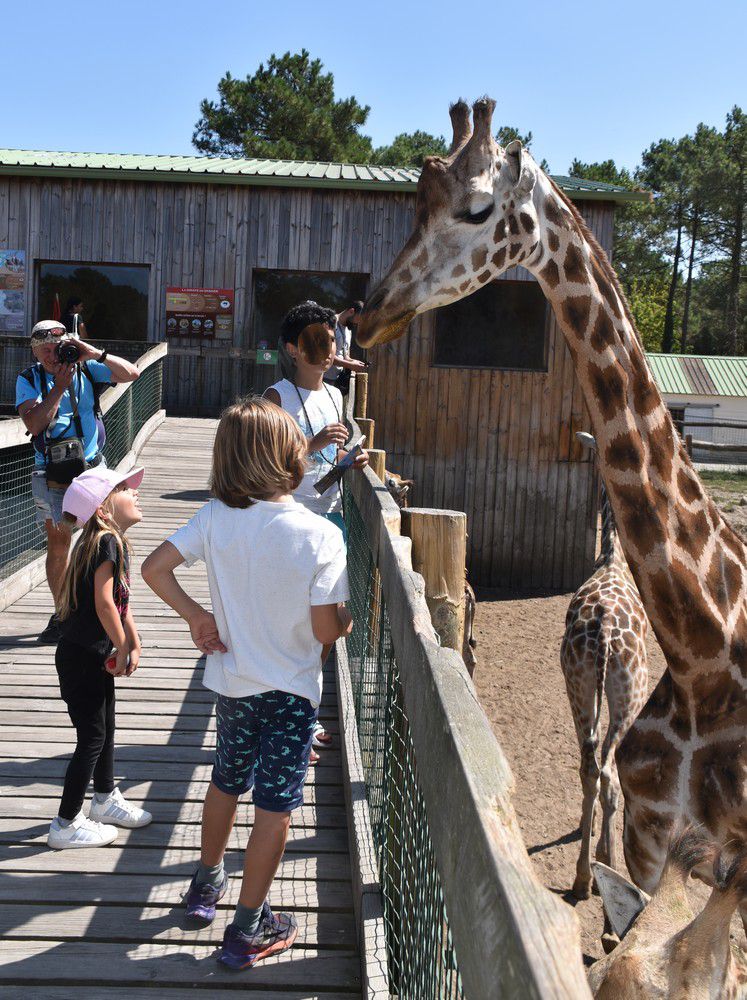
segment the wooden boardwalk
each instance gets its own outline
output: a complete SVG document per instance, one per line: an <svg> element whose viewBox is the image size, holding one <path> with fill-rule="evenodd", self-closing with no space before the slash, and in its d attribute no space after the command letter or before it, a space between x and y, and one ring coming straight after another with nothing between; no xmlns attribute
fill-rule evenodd
<svg viewBox="0 0 747 1000"><path fill-rule="evenodd" d="M133 678L117 681L116 777L127 796L152 811L155 822L141 830L121 831L116 845L95 850L54 852L45 846L49 822L56 813L65 767L74 746L73 732L58 691L53 648L35 642L52 609L47 586L40 587L0 614L0 995L40 1000L153 998L155 987L169 1000L179 997L219 998L239 990L256 1000L347 1000L361 993L339 745L322 753L322 761L308 772L304 806L294 813L288 847L270 896L271 905L295 911L301 929L294 949L239 975L224 969L214 958L237 897L244 850L253 807L243 803L225 860L232 882L212 928L187 928L181 901L198 856L201 804L210 776L214 731L212 696L201 684L202 665L184 624L144 586L139 574L141 558L204 503L215 421L169 418L155 434L140 457L147 471L140 493L146 519L130 533L137 554L132 574L134 615L143 638L142 665ZM339 736L333 674L326 677L321 716L330 732ZM181 573L194 597L207 600L208 589L203 565Z"/></svg>

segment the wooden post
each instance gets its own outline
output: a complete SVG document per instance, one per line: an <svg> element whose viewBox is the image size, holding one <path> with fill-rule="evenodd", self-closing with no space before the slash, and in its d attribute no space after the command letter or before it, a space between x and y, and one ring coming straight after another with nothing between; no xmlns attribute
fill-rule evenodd
<svg viewBox="0 0 747 1000"><path fill-rule="evenodd" d="M365 436L364 448L371 449L375 447L375 420L361 417L357 418L357 422L360 427L361 431Z"/></svg>
<svg viewBox="0 0 747 1000"><path fill-rule="evenodd" d="M385 467L386 451L379 449L367 449L369 456L369 464L372 470L383 483L385 476Z"/></svg>
<svg viewBox="0 0 747 1000"><path fill-rule="evenodd" d="M355 376L355 402L354 413L355 419L366 418L367 412L368 376L367 372L357 372Z"/></svg>
<svg viewBox="0 0 747 1000"><path fill-rule="evenodd" d="M401 533L412 539L412 564L415 571L423 576L426 590L425 595L433 624L443 646L453 649L462 654L465 620L466 548L466 516L465 512L419 508L406 508L402 510Z"/></svg>

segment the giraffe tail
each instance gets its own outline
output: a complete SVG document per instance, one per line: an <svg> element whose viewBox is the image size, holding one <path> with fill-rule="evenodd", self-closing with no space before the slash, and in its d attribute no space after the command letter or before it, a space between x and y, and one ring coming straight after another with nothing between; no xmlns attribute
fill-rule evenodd
<svg viewBox="0 0 747 1000"><path fill-rule="evenodd" d="M599 635L599 654L597 658L596 691L596 701L593 727L593 733L598 736L602 709L608 665L611 652L612 641L611 632L612 628L611 623L607 616L603 616L600 626Z"/></svg>

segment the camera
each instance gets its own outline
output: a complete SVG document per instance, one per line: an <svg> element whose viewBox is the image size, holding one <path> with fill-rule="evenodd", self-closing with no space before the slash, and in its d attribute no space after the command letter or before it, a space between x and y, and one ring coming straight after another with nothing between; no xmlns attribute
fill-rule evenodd
<svg viewBox="0 0 747 1000"><path fill-rule="evenodd" d="M60 343L56 345L56 358L59 363L66 364L77 362L80 357L80 350L76 343L72 340L67 339L63 339Z"/></svg>

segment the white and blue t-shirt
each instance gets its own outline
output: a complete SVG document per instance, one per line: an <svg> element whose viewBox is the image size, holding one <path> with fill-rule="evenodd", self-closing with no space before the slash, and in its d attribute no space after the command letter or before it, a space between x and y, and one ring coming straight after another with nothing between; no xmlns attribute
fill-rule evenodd
<svg viewBox="0 0 747 1000"><path fill-rule="evenodd" d="M319 391L297 387L287 379L282 379L271 387L279 394L282 408L292 415L306 437L310 439L331 423L343 422L344 405L342 395L336 387L325 384ZM314 513L322 515L341 512L342 500L339 483L334 485L323 495L319 495L313 487L336 464L337 450L336 445L329 445L320 451L311 453L307 456L307 470L303 480L293 495L296 500Z"/></svg>
<svg viewBox="0 0 747 1000"><path fill-rule="evenodd" d="M79 366L73 378L73 386L78 405L78 412L82 428L85 460L90 461L95 458L99 450L98 433L94 410L95 402L93 386L90 379L83 374ZM19 375L16 382L16 408L28 401L41 402L42 398L40 376L46 379L47 395L55 385L55 378L39 364L34 364L30 370L34 383L33 387L24 375ZM77 433L73 416L73 407L70 391L66 390L62 395L55 421L47 430L47 436L52 439L76 437ZM106 364L96 361L85 361L86 366L94 382L106 385L111 384L112 373ZM43 455L35 449L35 465L42 468L45 464Z"/></svg>

